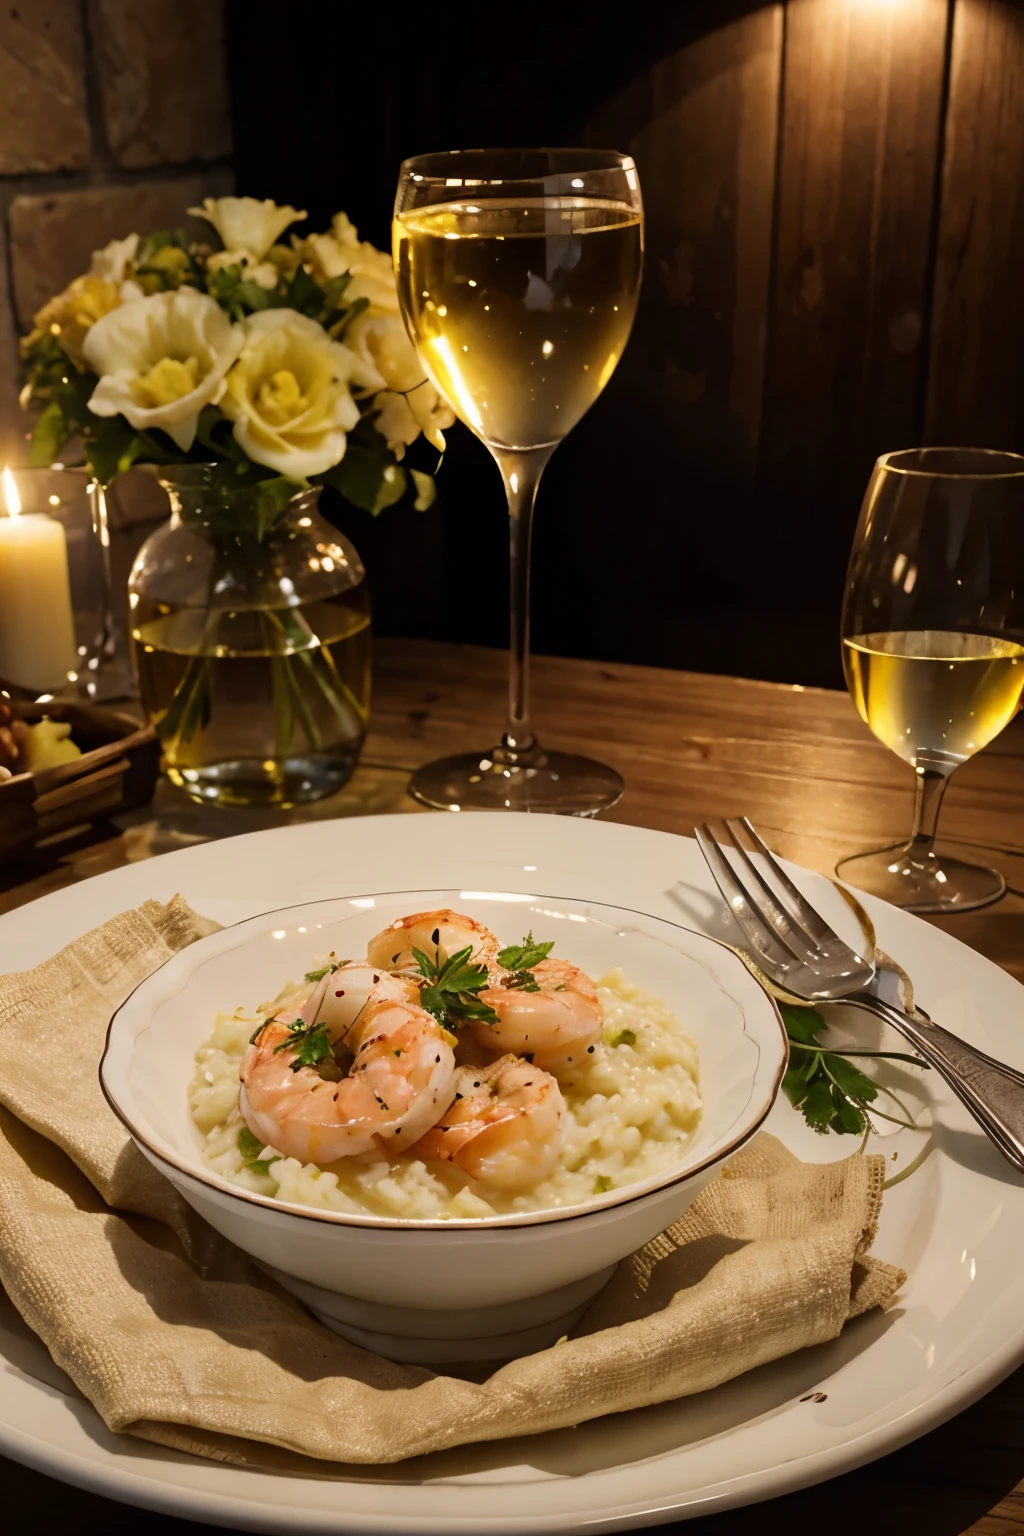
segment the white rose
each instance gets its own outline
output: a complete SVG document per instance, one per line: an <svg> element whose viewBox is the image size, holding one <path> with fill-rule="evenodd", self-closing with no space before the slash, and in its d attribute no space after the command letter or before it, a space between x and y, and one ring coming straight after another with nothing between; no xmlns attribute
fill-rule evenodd
<svg viewBox="0 0 1024 1536"><path fill-rule="evenodd" d="M371 305L397 313L398 301L392 259L369 242L358 240L358 232L345 213L337 213L333 219L331 232L310 236L297 246L317 277L330 279L350 272L351 280L345 290L344 300L346 304L363 297L369 299Z"/></svg>
<svg viewBox="0 0 1024 1536"><path fill-rule="evenodd" d="M234 436L249 458L296 480L322 473L339 463L346 451L347 433L358 423L359 411L348 387L358 360L348 347L332 340L322 326L292 310L279 308L256 313L245 322L246 343L228 378L221 409L234 423Z"/></svg>
<svg viewBox="0 0 1024 1536"><path fill-rule="evenodd" d="M280 275L278 269L272 261L260 260L252 252L238 249L212 253L207 260L207 272L212 274L225 267L236 265L242 267L242 278L255 282L264 289L273 289L277 284Z"/></svg>
<svg viewBox="0 0 1024 1536"><path fill-rule="evenodd" d="M189 214L203 218L214 226L227 250L251 252L256 261L260 261L289 225L308 216L306 212L289 206L278 205L268 199L262 201L246 197L206 197L201 206L188 208Z"/></svg>
<svg viewBox="0 0 1024 1536"><path fill-rule="evenodd" d="M137 430L163 429L184 452L190 450L196 434L199 413L205 404L217 404L225 390L225 375L242 348L244 335L212 298L186 287L173 291L164 291L120 306L93 323L83 342L84 357L100 378L88 406L98 416L124 415Z"/></svg>
<svg viewBox="0 0 1024 1536"><path fill-rule="evenodd" d="M355 380L364 387L374 389L389 388L400 392L414 388L424 380L425 373L399 314L375 310L372 306L356 317L347 328L345 334L346 344L357 354L360 366Z"/></svg>
<svg viewBox="0 0 1024 1536"><path fill-rule="evenodd" d="M93 251L89 275L120 286L128 276L128 270L135 259L140 238L138 234L132 234L122 240L113 240L100 250Z"/></svg>

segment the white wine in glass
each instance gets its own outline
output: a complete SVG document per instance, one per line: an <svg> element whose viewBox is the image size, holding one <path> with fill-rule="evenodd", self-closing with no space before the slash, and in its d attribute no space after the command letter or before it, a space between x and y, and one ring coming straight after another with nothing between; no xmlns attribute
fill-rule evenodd
<svg viewBox="0 0 1024 1536"><path fill-rule="evenodd" d="M939 855L933 847L940 804L950 773L993 740L1019 711L1024 693L1024 457L983 450L927 449L888 454L878 461L863 505L848 575L843 620L843 656L847 685L859 713L880 741L910 765L918 776L915 828L908 844L846 858L836 870L848 882L916 912L963 910L988 904L1003 894L1006 885L1000 872Z"/></svg>
<svg viewBox="0 0 1024 1536"><path fill-rule="evenodd" d="M414 774L409 789L419 800L438 808L509 808L589 815L616 802L623 782L613 769L576 755L543 750L530 730L528 689L530 536L533 506L541 473L556 446L584 415L610 379L629 337L638 299L642 265L642 207L633 161L613 152L581 150L495 150L421 156L403 165L396 202L393 243L399 297L406 324L426 372L464 423L487 444L504 478L510 514L511 636L508 726L500 744L426 765Z"/></svg>

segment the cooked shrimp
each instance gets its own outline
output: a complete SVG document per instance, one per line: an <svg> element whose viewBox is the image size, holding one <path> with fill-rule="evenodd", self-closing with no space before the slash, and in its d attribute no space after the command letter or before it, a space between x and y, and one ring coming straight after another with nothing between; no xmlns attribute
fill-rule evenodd
<svg viewBox="0 0 1024 1536"><path fill-rule="evenodd" d="M345 1040L362 1015L370 1001L389 1000L418 1003L419 989L414 982L393 976L388 972L365 961L350 961L325 976L317 987L321 995L312 1017L308 1018L303 1014L304 1022L323 1024L328 1030L332 1044ZM309 1004L313 1004L314 994L310 995Z"/></svg>
<svg viewBox="0 0 1024 1536"><path fill-rule="evenodd" d="M529 1057L539 1068L554 1073L580 1063L600 1036L602 1017L594 983L586 974L565 960L545 958L529 972L538 990L507 986L509 978L480 992L480 1000L490 1006L498 1016L498 1023L472 1022L470 1027L476 1040L485 1047Z"/></svg>
<svg viewBox="0 0 1024 1536"><path fill-rule="evenodd" d="M373 966L401 968L415 963L412 950L418 948L434 961L440 948L448 958L468 946L472 952L471 959L490 968L496 964L499 947L498 939L487 927L471 918L447 908L409 915L398 919L369 941L367 948L367 958Z"/></svg>
<svg viewBox="0 0 1024 1536"><path fill-rule="evenodd" d="M241 1063L239 1107L251 1133L283 1155L321 1164L374 1150L402 1151L435 1123L453 1096L454 1058L448 1034L429 1013L408 1001L375 995L365 1006L357 1031L358 1041L347 1077L331 1082L314 1067L298 1064L298 1040L285 1022L273 1019L260 1030Z"/></svg>
<svg viewBox="0 0 1024 1536"><path fill-rule="evenodd" d="M536 1066L509 1054L486 1068L458 1067L454 1075L455 1097L436 1124L412 1147L412 1154L428 1160L448 1161L483 1183L502 1189L525 1189L537 1185L556 1165L563 1141L565 1105L556 1079Z"/></svg>

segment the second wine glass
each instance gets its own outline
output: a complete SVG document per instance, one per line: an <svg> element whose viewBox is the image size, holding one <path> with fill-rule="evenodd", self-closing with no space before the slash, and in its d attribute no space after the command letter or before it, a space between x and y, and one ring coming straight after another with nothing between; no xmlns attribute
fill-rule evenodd
<svg viewBox="0 0 1024 1536"><path fill-rule="evenodd" d="M592 150L474 150L421 156L403 163L395 206L394 260L402 313L424 368L457 415L488 446L504 478L510 517L511 596L508 724L500 744L429 763L414 773L409 790L421 802L441 809L510 809L592 815L618 801L624 784L614 769L582 756L543 749L532 732L529 703L529 602L531 522L539 480L552 452L602 392L622 355L635 315L642 270L642 206L636 169L628 155Z"/></svg>
<svg viewBox="0 0 1024 1536"><path fill-rule="evenodd" d="M914 912L937 912L974 909L998 899L1007 888L1000 872L937 853L934 845L939 809L951 773L990 742L1017 714L1024 691L1024 458L1011 453L961 448L927 448L888 453L877 461L861 511L849 568L842 623L844 665L849 691L860 714L879 740L916 770L917 797L914 828L908 843L846 857L836 871L847 882Z"/></svg>

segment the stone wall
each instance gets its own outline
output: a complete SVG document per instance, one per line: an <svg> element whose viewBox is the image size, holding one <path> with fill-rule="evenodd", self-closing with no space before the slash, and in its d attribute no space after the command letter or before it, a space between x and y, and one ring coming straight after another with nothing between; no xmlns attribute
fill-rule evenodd
<svg viewBox="0 0 1024 1536"><path fill-rule="evenodd" d="M19 463L25 451L26 421L18 406L18 338L42 303L88 267L91 252L116 236L187 223L185 208L207 194L231 191L231 132L225 56L223 0L70 0L25 0L0 6L0 290L0 462Z"/></svg>

